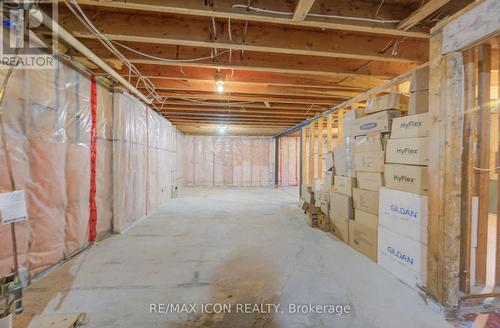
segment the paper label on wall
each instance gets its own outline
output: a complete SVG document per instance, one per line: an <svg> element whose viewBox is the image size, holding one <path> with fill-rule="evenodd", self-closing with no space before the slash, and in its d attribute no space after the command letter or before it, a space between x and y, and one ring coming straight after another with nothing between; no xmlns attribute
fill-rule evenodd
<svg viewBox="0 0 500 328"><path fill-rule="evenodd" d="M4 193L0 193L0 215L3 224L8 224L16 222L23 221L27 219L26 201L24 190L19 190L17 191Z"/></svg>

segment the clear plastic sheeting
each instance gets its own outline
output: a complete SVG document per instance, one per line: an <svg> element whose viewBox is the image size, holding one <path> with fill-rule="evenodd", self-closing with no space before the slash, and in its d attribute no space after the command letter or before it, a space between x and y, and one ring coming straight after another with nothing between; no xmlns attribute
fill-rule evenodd
<svg viewBox="0 0 500 328"><path fill-rule="evenodd" d="M212 136L183 136L183 163L184 171L183 176L184 184L188 186L271 186L274 182L274 139L267 137L234 137Z"/></svg>
<svg viewBox="0 0 500 328"><path fill-rule="evenodd" d="M26 190L27 201L28 221L16 223L16 233L19 264L22 270L27 270L33 275L72 255L87 245L89 209L90 162L90 131L91 127L90 104L90 81L74 70L60 63L56 70L14 70L7 86L5 96L0 108L5 135L1 134L0 153L0 192L7 192L13 190ZM0 276L11 271L13 266L13 245L9 225L1 225L0 230ZM111 109L103 105L110 102L103 91L97 94L102 105L99 110L99 116L105 116ZM109 224L100 226L101 231L109 229ZM2 79L5 78L6 71L1 71ZM13 176L14 186L10 181Z"/></svg>
<svg viewBox="0 0 500 328"><path fill-rule="evenodd" d="M88 245L89 231L89 207L91 164L91 82L78 71L60 63L56 70L14 70L8 82L4 99L0 108L2 127L0 135L0 192L26 190L28 220L15 224L20 271L27 271L33 276L70 257ZM172 197L173 186L183 180L177 177L176 166L183 162L177 160L176 151L180 133L165 119L131 96L113 93L97 84L96 160L95 165L96 178L97 236L101 238L110 233L114 227L117 232L152 211ZM14 266L13 245L10 225L0 225L0 277L11 272ZM3 81L7 70L0 70L0 77Z"/></svg>
<svg viewBox="0 0 500 328"><path fill-rule="evenodd" d="M300 163L300 137L283 137L278 139L279 159L279 186L298 186Z"/></svg>
<svg viewBox="0 0 500 328"><path fill-rule="evenodd" d="M165 119L135 98L127 94L115 93L114 98L113 130L114 134L113 167L113 181L114 231L122 232L138 220L144 217L172 197L172 189L176 182L177 155L176 155L178 131Z"/></svg>

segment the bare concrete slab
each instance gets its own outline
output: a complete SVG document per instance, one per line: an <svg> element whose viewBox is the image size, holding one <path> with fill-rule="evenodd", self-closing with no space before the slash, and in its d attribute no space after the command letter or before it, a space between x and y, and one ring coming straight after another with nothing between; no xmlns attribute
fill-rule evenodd
<svg viewBox="0 0 500 328"><path fill-rule="evenodd" d="M281 190L262 188L222 188L218 189L190 188L182 191L179 196L123 235L116 235L99 243L31 286L26 294L25 302L27 313L16 319L16 327L26 327L31 317L38 314L67 313L88 313L88 327L95 328L119 327L232 327L298 327L385 327L428 328L451 327L441 316L428 305L423 297L367 258L347 246L328 233L308 227L305 223L305 217L297 206L296 189ZM175 312L182 312L182 304L193 304L195 311L190 313L151 313L151 310L166 310L169 304L179 304ZM336 314L310 312L309 305L324 305L325 312L335 308ZM223 313L207 313L219 306L227 306ZM305 305L303 313L289 313L300 305Z"/></svg>

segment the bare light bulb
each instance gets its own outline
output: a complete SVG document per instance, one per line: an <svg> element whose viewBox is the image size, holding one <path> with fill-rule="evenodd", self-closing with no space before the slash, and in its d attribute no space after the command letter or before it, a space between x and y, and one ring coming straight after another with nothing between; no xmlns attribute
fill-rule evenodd
<svg viewBox="0 0 500 328"><path fill-rule="evenodd" d="M224 85L222 84L218 84L216 87L217 92L220 93L224 92Z"/></svg>
<svg viewBox="0 0 500 328"><path fill-rule="evenodd" d="M225 134L226 127L224 126L220 126L219 129L219 133L221 134Z"/></svg>

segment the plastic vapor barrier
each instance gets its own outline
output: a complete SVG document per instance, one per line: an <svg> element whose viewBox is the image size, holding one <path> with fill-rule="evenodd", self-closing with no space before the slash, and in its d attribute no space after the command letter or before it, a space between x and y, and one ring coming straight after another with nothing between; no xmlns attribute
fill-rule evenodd
<svg viewBox="0 0 500 328"><path fill-rule="evenodd" d="M114 134L113 167L114 193L114 230L121 233L132 224L145 216L172 197L173 193L173 188L176 184L176 177L177 157L176 153L178 132L168 121L142 103L138 99L127 94L114 93L114 122L113 126Z"/></svg>
<svg viewBox="0 0 500 328"><path fill-rule="evenodd" d="M279 186L296 186L298 185L300 165L300 137L283 137L278 139L279 147Z"/></svg>
<svg viewBox="0 0 500 328"><path fill-rule="evenodd" d="M183 142L184 169L183 178L184 184L188 186L271 186L274 182L274 139L267 137L233 137L211 136L183 136Z"/></svg>
<svg viewBox="0 0 500 328"><path fill-rule="evenodd" d="M70 257L88 245L91 177L91 81L76 70L59 62L58 68L53 70L14 70L8 82L0 111L2 127L0 135L0 192L9 192L15 190L25 190L28 219L15 224L19 263L21 271L27 271L33 276ZM96 230L98 239L113 231L113 227L117 231L147 214L171 198L173 187L177 182L176 169L178 164L176 153L179 132L166 120L131 96L113 93L97 84L96 113L95 201L97 210ZM11 226L0 224L0 277L12 271L14 263ZM0 70L1 82L5 78L7 70Z"/></svg>

